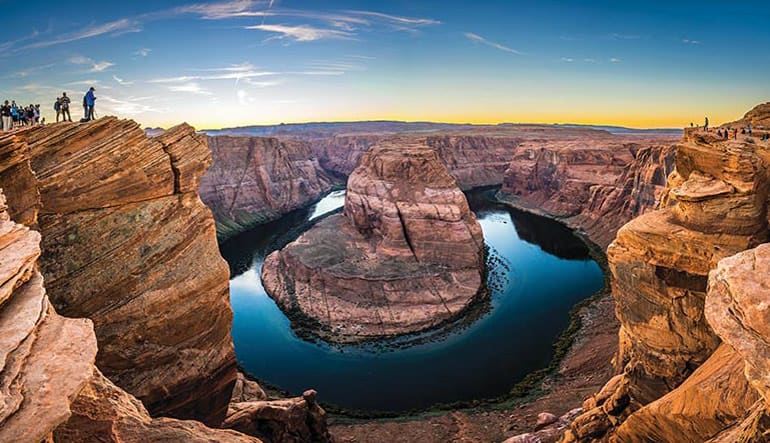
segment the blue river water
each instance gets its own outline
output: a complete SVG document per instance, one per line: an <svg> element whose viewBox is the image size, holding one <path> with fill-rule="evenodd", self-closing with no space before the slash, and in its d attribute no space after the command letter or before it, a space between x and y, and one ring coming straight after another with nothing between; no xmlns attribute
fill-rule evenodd
<svg viewBox="0 0 770 443"><path fill-rule="evenodd" d="M552 344L568 324L568 314L574 305L604 288L604 277L600 266L589 257L587 247L565 227L551 220L507 208L492 201L490 191L473 191L468 194L469 203L479 219L489 251L488 260L490 296L470 310L467 316L439 330L387 342L343 346L304 340L295 335L287 318L265 292L259 277L264 257L294 239L323 215L339 210L344 202L344 190L329 195L313 207L294 212L279 220L244 234L222 245L221 250L231 268L230 295L234 316L232 333L238 362L250 375L295 395L309 388L317 389L321 402L356 410L401 412L429 407L435 404L497 397L506 393L530 372L547 367L553 356Z"/></svg>

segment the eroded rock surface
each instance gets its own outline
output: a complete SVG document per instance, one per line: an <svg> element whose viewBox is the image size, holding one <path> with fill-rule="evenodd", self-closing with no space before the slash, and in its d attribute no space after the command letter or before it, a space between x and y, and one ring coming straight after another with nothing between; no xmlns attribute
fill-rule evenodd
<svg viewBox="0 0 770 443"><path fill-rule="evenodd" d="M228 297L228 267L218 253L214 221L196 193L198 179L210 160L205 140L186 124L167 131L155 139L147 137L136 123L108 117L86 124L62 124L31 128L0 138L0 154L14 161L0 167L0 186L7 187L10 213L39 228L43 237L40 264L53 305L65 316L92 318L99 344L97 366L118 386L139 397L153 414L199 419L214 425L224 418L236 375L234 354L230 334L231 313Z"/></svg>
<svg viewBox="0 0 770 443"><path fill-rule="evenodd" d="M562 220L572 226L585 231L594 242L606 248L622 225L639 215L657 207L666 184L666 178L673 168L674 153L673 142L665 136L643 137L622 137L599 132L594 132L562 140L537 140L524 142L517 150L505 174L500 198Z"/></svg>
<svg viewBox="0 0 770 443"><path fill-rule="evenodd" d="M713 354L721 342L707 321L704 312L708 274L722 259L767 241L767 167L755 144L745 141L719 141L708 136L689 136L677 149L675 171L670 178L666 196L666 208L640 216L622 228L607 252L613 279L613 292L621 325L619 351L615 361L621 372L583 406L587 412L576 419L565 441L582 441L610 437L623 441L633 437L634 441L651 441L673 433L680 433L682 441L699 441L717 432L753 400L742 381L728 366L737 362L728 349ZM719 397L722 405L709 404L717 394L726 392L713 386L746 393L740 398ZM708 392L700 387L709 382L716 391ZM700 401L693 400L696 392L701 396ZM664 418L674 413L672 421ZM621 426L616 435L612 429Z"/></svg>
<svg viewBox="0 0 770 443"><path fill-rule="evenodd" d="M6 211L5 198L0 191L0 363L0 442L37 443L45 439L56 427L69 418L73 400L92 375L96 349L96 340L91 321L83 319L67 319L56 314L47 297L42 278L35 263L40 254L40 234L12 221Z"/></svg>
<svg viewBox="0 0 770 443"><path fill-rule="evenodd" d="M318 324L311 330L331 340L350 341L408 333L430 328L458 314L474 300L480 289L484 258L481 228L456 183L441 164L435 151L427 147L384 144L372 148L361 160L361 164L349 178L344 213L325 219L285 248L272 254L266 259L262 276L266 290L286 312L295 317L306 318Z"/></svg>
<svg viewBox="0 0 770 443"><path fill-rule="evenodd" d="M280 141L273 138L238 136L216 136L207 138L213 159L213 165L203 177L200 186L201 198L213 212L220 239L228 238L255 225L274 220L291 211L305 206L316 200L331 189L333 182L323 171L312 153L308 142L297 140Z"/></svg>

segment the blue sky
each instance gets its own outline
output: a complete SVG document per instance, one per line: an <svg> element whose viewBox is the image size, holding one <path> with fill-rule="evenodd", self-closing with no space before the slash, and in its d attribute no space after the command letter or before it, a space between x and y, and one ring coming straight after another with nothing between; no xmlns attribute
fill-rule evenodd
<svg viewBox="0 0 770 443"><path fill-rule="evenodd" d="M307 1L279 0L197 3L186 1L150 2L24 2L0 0L5 32L0 47L0 97L42 104L50 120L53 100L65 89L78 101L89 85L97 88L97 112L133 118L147 126L168 126L185 120L200 128L286 122L385 119L490 123L505 122L563 122L682 127L708 114L714 122L737 118L754 105L770 99L770 4L766 1L719 2L597 1Z"/></svg>

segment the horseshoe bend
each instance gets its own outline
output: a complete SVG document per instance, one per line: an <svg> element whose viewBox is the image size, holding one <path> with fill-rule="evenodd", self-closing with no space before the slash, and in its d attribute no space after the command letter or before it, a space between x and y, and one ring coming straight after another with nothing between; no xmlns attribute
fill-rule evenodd
<svg viewBox="0 0 770 443"><path fill-rule="evenodd" d="M0 45L0 443L770 443L770 121L767 1L717 2L495 2L419 1L177 0L170 2L0 2L6 36Z"/></svg>

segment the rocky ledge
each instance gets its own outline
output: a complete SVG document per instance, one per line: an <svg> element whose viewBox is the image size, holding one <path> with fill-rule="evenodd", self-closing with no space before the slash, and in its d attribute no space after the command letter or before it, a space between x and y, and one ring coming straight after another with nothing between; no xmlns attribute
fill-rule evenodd
<svg viewBox="0 0 770 443"><path fill-rule="evenodd" d="M200 197L213 212L220 240L226 239L253 226L274 220L291 211L306 206L320 197L331 189L333 182L322 170L312 153L308 142L297 140L280 141L274 138L239 136L208 136L208 143L214 163L200 181Z"/></svg>
<svg viewBox="0 0 770 443"><path fill-rule="evenodd" d="M459 314L475 299L482 285L484 255L481 229L464 196L434 150L421 145L382 144L369 149L350 178L343 214L328 217L285 248L270 255L265 261L262 277L266 290L292 318L307 320L314 333L332 341L357 341L414 332L431 328Z"/></svg>

